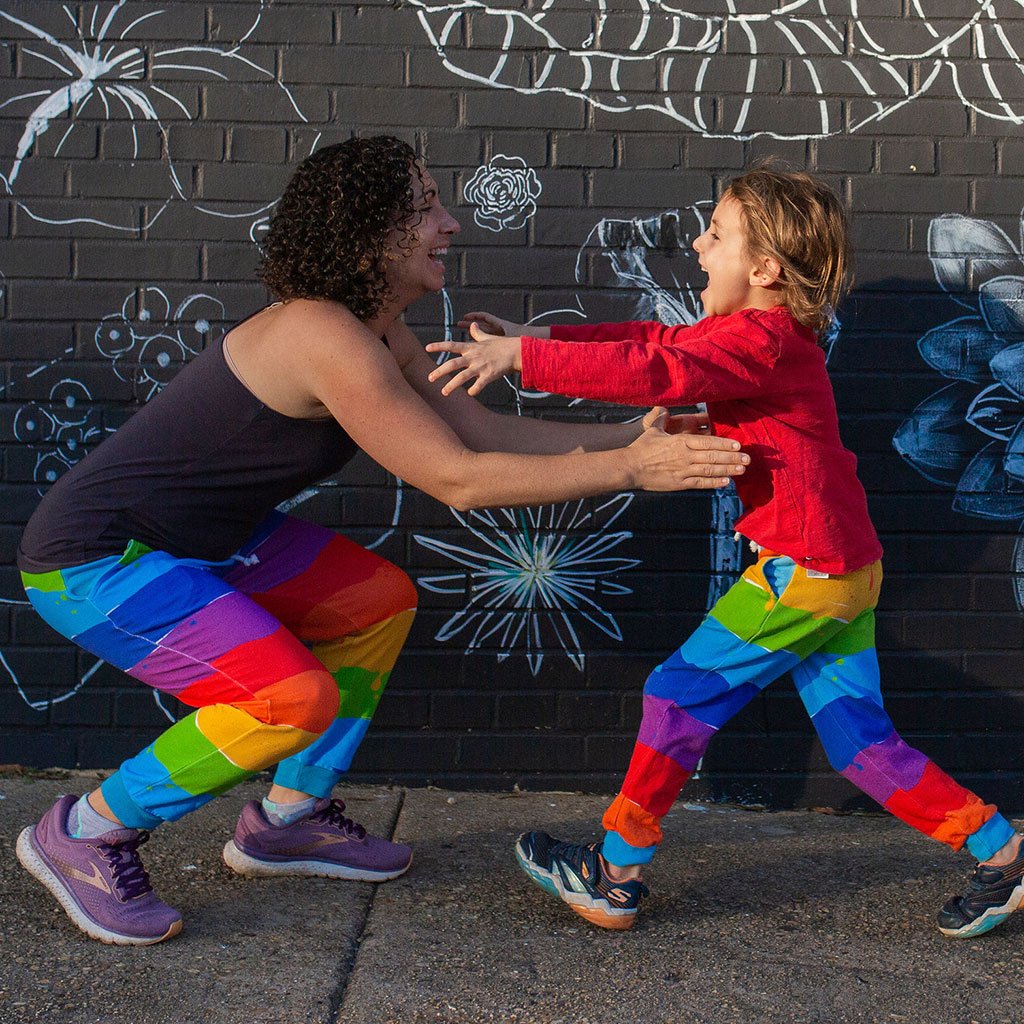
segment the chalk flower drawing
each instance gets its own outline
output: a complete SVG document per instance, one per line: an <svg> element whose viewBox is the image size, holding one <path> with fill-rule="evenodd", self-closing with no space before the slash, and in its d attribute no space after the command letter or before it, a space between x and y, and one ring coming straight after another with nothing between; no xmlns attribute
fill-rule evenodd
<svg viewBox="0 0 1024 1024"><path fill-rule="evenodd" d="M920 404L898 430L893 438L896 450L926 479L955 491L952 508L965 515L1024 523L1024 260L1020 243L1013 242L996 224L960 215L944 215L932 221L929 231L929 255L939 285L966 313L931 329L917 341L921 357L949 382ZM1014 557L1015 589L1018 605L1024 610L1024 534Z"/></svg>
<svg viewBox="0 0 1024 1024"><path fill-rule="evenodd" d="M541 194L542 186L534 170L528 167L522 157L499 154L477 169L463 191L466 201L475 206L474 219L479 226L495 232L522 228L537 211L536 201Z"/></svg>
<svg viewBox="0 0 1024 1024"><path fill-rule="evenodd" d="M416 534L417 542L464 568L440 575L419 577L418 584L438 594L468 595L467 606L453 614L435 635L441 641L462 637L467 653L481 649L497 649L499 662L506 659L517 649L523 649L532 674L539 674L546 650L561 648L576 668L583 671L585 658L577 626L585 621L616 641L623 640L616 618L599 604L602 596L631 594L631 589L613 580L616 575L641 563L636 560L607 555L633 534L608 530L633 501L633 495L625 492L592 509L590 502L578 501L534 508L482 510L464 515L452 509L454 517L476 542L476 547L463 546Z"/></svg>
<svg viewBox="0 0 1024 1024"><path fill-rule="evenodd" d="M142 400L147 401L180 370L182 365L205 348L215 326L222 326L226 318L226 309L221 301L205 293L191 294L174 309L166 292L156 287L143 288L142 308L136 317L131 316L137 296L134 291L126 295L120 312L106 316L95 330L95 341L98 351L110 361L115 374L120 379L140 386Z"/></svg>
<svg viewBox="0 0 1024 1024"><path fill-rule="evenodd" d="M105 317L94 332L97 351L109 360L116 377L138 387L138 397L147 402L181 367L204 346L214 328L226 319L225 307L218 299L203 293L190 295L175 308L162 288L150 287L142 288L143 307L133 319L131 312L137 296L134 291L127 295L119 312ZM73 376L60 376L49 388L45 399L27 402L16 410L13 423L14 438L35 450L34 480L40 487L40 493L80 459L110 431L87 385ZM63 361L58 359L42 365L26 375L25 384ZM70 367L60 366L56 373L66 373Z"/></svg>
<svg viewBox="0 0 1024 1024"><path fill-rule="evenodd" d="M15 412L13 428L15 440L32 446L35 450L34 480L40 487L40 493L80 459L84 455L88 445L98 443L106 433L99 410L90 404L92 397L85 384L70 378L62 378L51 387L46 402L24 404Z"/></svg>
<svg viewBox="0 0 1024 1024"><path fill-rule="evenodd" d="M123 212L114 219L84 216L49 218L35 211L31 166L42 157L57 157L78 127L121 118L128 122L130 151L106 156L128 160L125 173L145 173L155 160L140 160L139 124L148 123L159 131L165 148L169 139L164 123L169 120L193 120L197 80L229 80L234 76L269 84L268 102L277 97L287 110L286 116L306 120L290 92L272 68L262 66L242 52L242 46L258 27L266 1L261 0L254 16L233 45L136 43L135 38L166 11L154 8L140 13L138 4L117 1L82 5L80 21L69 4L34 4L33 23L0 8L0 20L8 26L7 44L17 43L32 79L9 80L7 88L24 88L29 80L33 87L0 101L0 109L25 110L25 125L11 163L0 176L6 190L17 197L18 204L32 219L57 226L83 222L136 234L140 226L139 200L116 202L108 188L101 191L103 211L119 205ZM159 206L148 214L147 226L152 225L174 197L191 203L201 212L217 216L252 219L273 205L266 203L240 211L227 204L217 207L192 199L190 182L178 174L171 153L164 157L169 182L164 197L149 196Z"/></svg>
<svg viewBox="0 0 1024 1024"><path fill-rule="evenodd" d="M527 95L554 93L579 98L597 109L614 113L650 111L667 116L692 131L715 137L811 138L855 130L886 117L927 91L946 72L963 103L983 116L1016 124L1024 123L1024 66L1019 57L1019 0L977 0L959 17L935 1L914 0L904 18L861 21L857 0L791 0L773 7L750 0L730 2L721 14L690 13L662 0L623 0L617 9L553 0L527 6L507 0L409 0L429 40L448 71L474 82Z"/></svg>

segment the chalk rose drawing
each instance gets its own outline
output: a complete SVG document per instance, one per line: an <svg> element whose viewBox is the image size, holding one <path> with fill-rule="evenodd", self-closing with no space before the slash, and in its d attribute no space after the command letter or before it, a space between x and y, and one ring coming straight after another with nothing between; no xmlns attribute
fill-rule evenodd
<svg viewBox="0 0 1024 1024"><path fill-rule="evenodd" d="M469 203L475 206L474 219L479 226L495 232L522 228L537 211L536 201L542 193L542 186L534 170L528 167L521 157L498 154L476 170L464 189L464 196Z"/></svg>
<svg viewBox="0 0 1024 1024"><path fill-rule="evenodd" d="M887 117L924 93L945 73L964 104L983 116L1018 125L1024 121L1024 64L1020 59L1019 0L977 0L957 16L936 0L913 0L903 18L861 20L857 0L796 0L775 6L743 0L728 3L721 14L690 13L662 0L624 0L615 8L553 0L527 6L508 0L408 0L444 67L473 82L526 95L553 93L579 98L597 109L614 113L649 111L666 116L690 130L712 137L813 138L857 129Z"/></svg>
<svg viewBox="0 0 1024 1024"><path fill-rule="evenodd" d="M577 501L534 508L481 510L464 515L452 509L454 517L476 542L473 548L415 534L417 543L463 567L446 574L419 577L418 584L438 594L466 594L468 604L451 616L435 636L440 641L461 637L467 652L495 648L500 662L522 647L532 674L539 673L546 651L560 648L580 672L586 664L577 625L586 622L617 642L623 638L615 617L600 605L602 596L631 594L631 589L613 579L618 574L641 563L634 559L609 557L609 553L632 535L628 532L609 532L609 528L633 501L633 494L623 493L591 509L591 502Z"/></svg>
<svg viewBox="0 0 1024 1024"><path fill-rule="evenodd" d="M83 4L78 18L68 4L49 3L33 5L32 22L0 8L0 22L6 25L6 45L18 45L29 78L9 78L3 87L10 92L31 87L0 100L0 111L24 111L25 123L10 165L0 173L0 182L29 217L51 225L86 223L133 233L152 225L173 199L185 200L201 212L220 217L254 219L270 207L270 203L236 205L198 200L191 193L191 183L178 172L169 146L168 121L195 119L196 81L243 80L261 91L260 101L281 120L306 120L291 92L272 68L263 66L242 51L260 23L266 0L260 0L253 15L228 12L216 16L225 35L241 15L236 43L220 46L207 43L167 45L138 38L152 21L168 14L159 8L139 12L140 5L120 0L112 4ZM148 175L153 164L164 162L168 183L163 196L148 196L157 209L143 213L139 200L117 198L123 193L140 194L130 186L113 192L108 183L96 185L97 196L89 197L91 177L76 185L76 193L93 199L104 215L46 216L46 185L33 180L33 167L59 155L77 129L120 119L127 125L129 143L124 153L107 152L105 157L125 175ZM140 129L144 124L157 132L156 149L167 152L156 159L140 159Z"/></svg>
<svg viewBox="0 0 1024 1024"><path fill-rule="evenodd" d="M949 381L917 407L897 431L893 440L896 450L927 480L954 490L952 509L965 515L1024 523L1024 261L1020 242L1014 242L995 223L960 215L944 215L933 220L929 229L929 254L938 285L966 312L928 331L917 342L923 360ZM1016 544L1013 562L1015 595L1019 607L1024 611L1024 533Z"/></svg>

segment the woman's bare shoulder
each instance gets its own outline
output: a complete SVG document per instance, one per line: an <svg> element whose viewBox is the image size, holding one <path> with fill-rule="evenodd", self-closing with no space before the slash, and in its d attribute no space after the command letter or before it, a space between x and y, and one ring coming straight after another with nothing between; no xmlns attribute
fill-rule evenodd
<svg viewBox="0 0 1024 1024"><path fill-rule="evenodd" d="M367 330L366 325L357 318L343 304L324 299L295 299L270 307L267 311L267 324L277 330L291 332L297 339L308 336L343 334L364 334Z"/></svg>
<svg viewBox="0 0 1024 1024"><path fill-rule="evenodd" d="M370 351L375 338L365 325L339 303L299 299L269 307L232 330L225 342L225 350L230 368L263 403L286 415L303 418L318 417L325 413L321 392L326 374L335 375L339 360L356 353Z"/></svg>

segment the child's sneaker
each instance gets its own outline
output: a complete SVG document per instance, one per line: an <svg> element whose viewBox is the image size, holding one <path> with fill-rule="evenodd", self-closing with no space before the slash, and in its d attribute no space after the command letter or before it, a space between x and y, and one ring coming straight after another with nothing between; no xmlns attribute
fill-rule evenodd
<svg viewBox="0 0 1024 1024"><path fill-rule="evenodd" d="M343 814L345 806L341 800L320 799L309 815L285 826L276 827L269 822L260 803L251 800L242 810L234 837L224 848L223 859L232 870L245 876L258 877L293 875L327 877L379 882L399 877L408 869L412 860L412 847L369 835L364 828Z"/></svg>
<svg viewBox="0 0 1024 1024"><path fill-rule="evenodd" d="M137 849L148 840L148 832L116 826L97 838L74 839L67 832L68 813L79 797L66 794L35 825L24 828L17 841L16 851L20 863L51 892L77 926L91 937L108 944L127 945L151 945L178 934L182 927L181 914L158 899L153 892Z"/></svg>
<svg viewBox="0 0 1024 1024"><path fill-rule="evenodd" d="M967 893L949 900L938 915L939 929L943 934L958 938L968 938L983 934L998 926L1024 903L1024 843L1016 859L1001 867L978 865L970 881Z"/></svg>
<svg viewBox="0 0 1024 1024"><path fill-rule="evenodd" d="M534 831L520 835L515 848L516 856L523 870L542 888L564 901L578 914L590 922L601 927L618 930L630 929L634 924L640 899L648 894L648 888L638 880L616 882L606 877L601 867L598 844L578 845L560 841L543 832Z"/></svg>

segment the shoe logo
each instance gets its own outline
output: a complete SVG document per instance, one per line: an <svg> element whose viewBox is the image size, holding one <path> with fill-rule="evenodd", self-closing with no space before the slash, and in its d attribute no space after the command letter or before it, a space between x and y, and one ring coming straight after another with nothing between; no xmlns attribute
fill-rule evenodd
<svg viewBox="0 0 1024 1024"><path fill-rule="evenodd" d="M112 890L96 863L90 864L92 873L88 874L73 866L54 858L64 874L96 888L103 892L110 894Z"/></svg>
<svg viewBox="0 0 1024 1024"><path fill-rule="evenodd" d="M308 843L304 845L303 849L314 850L329 846L343 844L348 842L348 837L337 833L331 833L317 832L313 835L319 837L317 841Z"/></svg>
<svg viewBox="0 0 1024 1024"><path fill-rule="evenodd" d="M630 893L620 888L614 888L608 891L608 896L609 896L618 902L625 903L630 899Z"/></svg>

